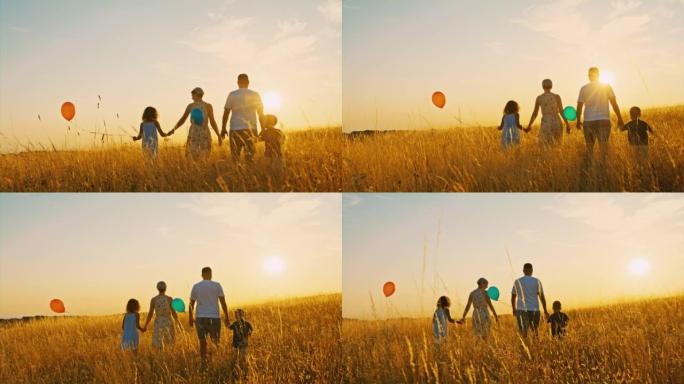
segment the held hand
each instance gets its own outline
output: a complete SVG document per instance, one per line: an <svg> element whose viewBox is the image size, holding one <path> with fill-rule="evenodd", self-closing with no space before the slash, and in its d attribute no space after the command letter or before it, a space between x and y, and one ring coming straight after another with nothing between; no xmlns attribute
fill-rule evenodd
<svg viewBox="0 0 684 384"><path fill-rule="evenodd" d="M194 327L194 321L192 317L190 317L189 320L189 327L192 328Z"/></svg>
<svg viewBox="0 0 684 384"><path fill-rule="evenodd" d="M135 136L132 136L132 139L134 142L139 140L139 138Z"/></svg>
<svg viewBox="0 0 684 384"><path fill-rule="evenodd" d="M569 123L566 123L566 133L569 134L571 133L571 131Z"/></svg>
<svg viewBox="0 0 684 384"><path fill-rule="evenodd" d="M230 327L230 322L229 318L226 317L225 321L224 322L224 323L226 327L226 328Z"/></svg>
<svg viewBox="0 0 684 384"><path fill-rule="evenodd" d="M549 313L545 311L545 319L548 320L550 316L549 317Z"/></svg>
<svg viewBox="0 0 684 384"><path fill-rule="evenodd" d="M463 316L462 318L456 321L456 323L461 325L465 323L465 319Z"/></svg>
<svg viewBox="0 0 684 384"><path fill-rule="evenodd" d="M583 124L582 122L578 120L576 124L576 128L579 130L583 128Z"/></svg>

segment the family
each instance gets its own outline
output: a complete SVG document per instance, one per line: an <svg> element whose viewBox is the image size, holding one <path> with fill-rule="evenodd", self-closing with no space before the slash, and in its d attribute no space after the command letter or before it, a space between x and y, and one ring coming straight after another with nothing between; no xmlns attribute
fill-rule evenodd
<svg viewBox="0 0 684 384"><path fill-rule="evenodd" d="M238 89L228 95L225 105L222 120L222 128L220 133L215 118L213 106L203 100L204 92L200 87L191 90L192 103L188 104L182 116L175 126L168 133L164 133L158 121L158 111L153 107L147 107L143 113L138 135L133 137L134 141L142 140L143 153L150 159L156 158L158 151L158 136L165 137L172 135L190 119L190 127L188 132L186 148L186 156L193 161L204 158L210 154L212 146L212 136L209 126L217 136L220 145L227 135L230 145L230 150L233 160L237 162L244 150L246 162L251 163L256 152L256 142L260 139L264 141L266 146L265 157L271 160L278 160L282 158L282 145L284 141L284 135L281 130L276 128L278 120L274 115L264 114L262 101L259 93L249 89L249 78L247 74L240 74L237 79ZM262 128L259 133L257 121ZM230 121L229 132L226 127Z"/></svg>
<svg viewBox="0 0 684 384"><path fill-rule="evenodd" d="M549 315L542 285L540 280L532 276L533 272L533 265L527 262L523 267L524 275L515 281L511 291L511 301L512 309L520 334L526 338L530 330L537 336L541 319L540 302L547 322L550 324L551 333L554 338L562 338L565 334L569 318L562 310L560 301L553 301L553 314ZM485 278L479 278L477 282L477 288L470 293L461 319L456 320L451 317L450 310L450 299L446 296L440 297L437 302L437 307L432 320L434 338L437 345L443 345L448 339L448 323L454 323L463 324L472 305L473 311L472 322L474 334L482 338L488 338L491 329L490 311L498 325L498 316L487 292L488 282Z"/></svg>
<svg viewBox="0 0 684 384"><path fill-rule="evenodd" d="M598 142L601 160L605 160L608 154L608 144L611 131L610 110L611 105L617 117L618 128L622 131L628 131L628 141L633 150L635 157L640 163L648 160L648 135L653 132L652 128L641 119L641 111L639 107L635 106L630 109L630 122L625 125L611 85L599 81L600 73L598 67L593 67L588 70L589 83L583 86L579 92L576 111L577 129L582 129L586 143L585 162L590 163L593 156L594 144ZM549 79L544 79L542 83L543 93L536 98L533 112L526 129L520 124L519 104L513 100L508 101L505 106L501 123L498 129L502 131L501 138L501 146L505 150L520 144L520 131L530 132L540 110L542 115L539 140L542 145L551 146L561 143L564 125L566 133L570 134L570 126L568 120L563 112L563 105L560 96L551 92L554 83Z"/></svg>
<svg viewBox="0 0 684 384"><path fill-rule="evenodd" d="M237 309L235 313L236 321L230 322L225 296L221 284L212 280L212 271L210 267L204 267L201 272L202 280L193 286L190 294L189 311L189 328L196 328L197 335L199 342L201 362L205 365L207 354L207 335L217 347L220 341L221 325L221 316L219 310L219 303L225 318L223 324L233 332L232 344L237 356L237 362L242 370L245 365L249 338L252 334L254 328L245 318L247 313L242 309ZM167 284L161 280L157 285L158 295L151 299L146 321L144 325L140 326L140 303L135 299L130 299L127 304L122 326L121 350L137 353L139 342L139 332L145 332L153 317L155 318L152 339L152 345L160 351L175 343L176 328L182 329L175 310L172 306L173 299L166 294Z"/></svg>

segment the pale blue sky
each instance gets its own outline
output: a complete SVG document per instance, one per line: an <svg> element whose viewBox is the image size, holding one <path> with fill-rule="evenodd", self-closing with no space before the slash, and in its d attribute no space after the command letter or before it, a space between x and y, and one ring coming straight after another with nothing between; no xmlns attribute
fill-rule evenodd
<svg viewBox="0 0 684 384"><path fill-rule="evenodd" d="M213 267L215 280L221 282L232 305L273 299L341 291L341 196L332 194L12 194L1 194L0 199L0 317L47 314L49 299L63 298L71 315L120 313L129 297L135 297L145 303L154 295L156 282L164 279L169 287L168 295L187 299L192 285L201 279L200 270L207 265ZM286 265L282 274L273 274L267 262L277 257Z"/></svg>
<svg viewBox="0 0 684 384"><path fill-rule="evenodd" d="M560 94L566 105L575 104L579 89L587 80L587 67L597 66L613 74L616 94L623 109L633 105L651 106L684 102L684 71L684 29L680 26L684 13L684 2L680 0L565 0L477 1L345 0L343 10L343 119L345 130L374 129L385 129L411 129L457 125L460 115L464 125L492 125L499 122L504 103L511 98L521 103L521 115L526 123L532 111L535 96L542 92L541 81L548 77L555 81L554 91ZM445 91L448 103L443 111L431 106L430 95L437 90Z"/></svg>
<svg viewBox="0 0 684 384"><path fill-rule="evenodd" d="M170 0L93 2L84 0L48 1L27 0L21 1L0 0L0 134L0 149L10 150L15 136L20 140L47 143L48 138L63 145L67 125L59 116L61 102L70 100L77 103L77 117L73 124L87 131L104 128L103 120L107 122L109 132L119 134L138 126L143 109L148 105L158 107L162 125L167 130L173 127L190 99L190 90L197 86L204 87L206 101L212 103L220 114L228 92L236 88L236 76L243 71L251 75L253 88L263 93L274 92L281 94L283 106L270 110L280 117L286 128L339 125L341 121L341 6L339 0L248 1L244 0ZM72 138L69 144L90 144L89 140ZM98 95L102 96L101 108L97 109ZM182 140L185 134L178 134L175 140Z"/></svg>
<svg viewBox="0 0 684 384"><path fill-rule="evenodd" d="M684 292L681 273L684 268L684 197L677 194L345 194L343 200L343 316L348 317L372 318L371 294L375 303L377 316L430 316L438 296L446 294L452 298L455 314L462 313L464 302L479 276L486 278L503 293L496 311L510 314L510 293L513 279L521 275L524 262L534 263L536 276L542 280L549 300L560 300L570 308L650 295L666 295ZM635 258L650 264L650 272L640 276L630 272L630 264ZM388 280L395 281L398 290L387 301L382 294L381 285ZM512 269L506 254L507 247L510 253ZM423 274L424 245L427 249Z"/></svg>

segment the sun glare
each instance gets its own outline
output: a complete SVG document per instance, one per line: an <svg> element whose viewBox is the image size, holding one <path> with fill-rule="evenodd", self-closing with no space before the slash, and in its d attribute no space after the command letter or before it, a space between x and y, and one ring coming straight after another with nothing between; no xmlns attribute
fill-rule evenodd
<svg viewBox="0 0 684 384"><path fill-rule="evenodd" d="M639 258L634 258L629 263L628 268L631 274L637 276L642 276L647 274L650 270L650 263L646 260Z"/></svg>
<svg viewBox="0 0 684 384"><path fill-rule="evenodd" d="M615 77L613 73L608 71L601 71L599 78L600 82L605 83L610 85L614 85L615 81Z"/></svg>
<svg viewBox="0 0 684 384"><path fill-rule="evenodd" d="M278 276L282 274L286 269L286 265L283 259L277 256L273 256L264 260L263 264L263 268L266 273L272 276Z"/></svg>
<svg viewBox="0 0 684 384"><path fill-rule="evenodd" d="M273 91L268 91L263 94L262 100L266 114L273 111L279 111L282 106L282 99L281 95L277 92Z"/></svg>

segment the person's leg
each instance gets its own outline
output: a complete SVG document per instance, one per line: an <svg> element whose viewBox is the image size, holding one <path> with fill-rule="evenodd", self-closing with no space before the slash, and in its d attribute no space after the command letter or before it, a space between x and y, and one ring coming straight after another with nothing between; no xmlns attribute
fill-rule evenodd
<svg viewBox="0 0 684 384"><path fill-rule="evenodd" d="M206 360L207 348L206 341L206 337L207 331L205 318L196 318L195 324L199 341L200 347L200 355L203 365Z"/></svg>
<svg viewBox="0 0 684 384"><path fill-rule="evenodd" d="M246 130L244 139L245 145L245 157L247 162L252 162L254 156L256 152L255 139L253 135L252 131Z"/></svg>
<svg viewBox="0 0 684 384"><path fill-rule="evenodd" d="M536 336L538 336L538 330L541 316L540 315L540 311L529 311L528 314L530 327Z"/></svg>
<svg viewBox="0 0 684 384"><path fill-rule="evenodd" d="M240 156L242 148L242 143L240 138L239 131L230 131L229 136L230 145L231 153L232 157L235 162L239 161Z"/></svg>
<svg viewBox="0 0 684 384"><path fill-rule="evenodd" d="M519 332L521 333L523 337L527 337L527 333L528 323L526 317L526 312L521 310L516 310L516 320Z"/></svg>
<svg viewBox="0 0 684 384"><path fill-rule="evenodd" d="M220 340L220 336L221 324L220 319L210 319L210 325L211 323L210 332L210 336L213 343L217 346L218 346Z"/></svg>
<svg viewBox="0 0 684 384"><path fill-rule="evenodd" d="M596 123L598 123L596 128L600 154L600 159L603 167L605 167L607 158L609 153L609 139L611 131L611 124L610 120L603 120Z"/></svg>

